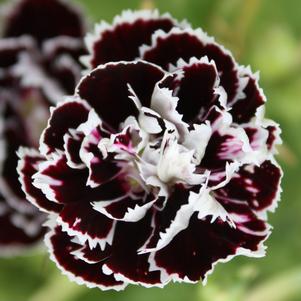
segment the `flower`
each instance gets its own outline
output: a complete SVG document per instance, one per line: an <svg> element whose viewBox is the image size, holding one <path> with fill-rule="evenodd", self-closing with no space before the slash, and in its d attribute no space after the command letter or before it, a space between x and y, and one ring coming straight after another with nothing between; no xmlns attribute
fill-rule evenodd
<svg viewBox="0 0 301 301"><path fill-rule="evenodd" d="M0 143L1 150L0 167L0 223L1 227L0 236L0 255L12 255L38 242L42 238L44 231L42 224L45 220L45 215L41 213L25 199L16 171L18 159L16 152L20 146L34 147L38 146L39 137L49 117L49 106L60 100L62 96L73 92L76 83L80 77L81 67L78 61L79 56L84 54L83 36L84 32L84 25L80 14L76 9L59 0L38 1L34 0L20 0L12 4L2 7L4 18L2 36L0 40ZM35 169L27 172L35 172Z"/></svg>
<svg viewBox="0 0 301 301"><path fill-rule="evenodd" d="M95 26L95 32L85 37L89 54L82 58L88 69L76 88L75 93L51 109L51 116L40 140L40 152L20 149L19 171L22 187L28 198L42 210L49 213L48 232L45 239L51 258L68 278L80 284L103 289L123 289L128 283L162 287L171 281L190 282L205 281L217 262L225 262L237 255L260 257L266 252L263 244L270 232L266 213L275 209L280 192L281 171L274 158L276 144L280 143L280 130L276 123L264 118L265 97L258 84L258 75L252 73L250 69L237 64L231 54L200 29L192 29L187 22L178 22L167 14L161 15L156 11L126 11L115 18L112 25L103 22ZM27 174L24 167L38 161L35 174ZM59 206L53 211L52 205Z"/></svg>

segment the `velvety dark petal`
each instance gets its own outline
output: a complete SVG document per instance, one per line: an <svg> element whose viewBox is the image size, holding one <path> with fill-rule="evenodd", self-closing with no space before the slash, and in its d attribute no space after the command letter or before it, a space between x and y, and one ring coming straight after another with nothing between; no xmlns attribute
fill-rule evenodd
<svg viewBox="0 0 301 301"><path fill-rule="evenodd" d="M171 224L175 218L178 211L182 206L188 203L188 199L190 191L183 186L179 184L174 188L174 190L164 205L161 205L163 208L155 212L153 224L153 230L149 240L142 248L155 248L160 238L160 233L165 231ZM160 204L155 203L155 206L160 205ZM160 203L160 200L157 201Z"/></svg>
<svg viewBox="0 0 301 301"><path fill-rule="evenodd" d="M192 57L200 58L206 55L211 61L213 59L220 74L220 83L226 91L228 96L228 101L233 100L236 95L239 85L238 72L234 61L230 53L217 44L215 42L199 29L194 31L192 30L183 30L175 28L168 33L158 32L156 33L152 46L141 48L142 59L155 63L165 69L168 69L170 63L176 66L177 61L181 58L187 62Z"/></svg>
<svg viewBox="0 0 301 301"><path fill-rule="evenodd" d="M231 105L231 113L233 117L233 121L239 123L245 123L251 120L255 115L257 108L264 104L266 100L264 95L262 91L258 85L258 79L253 75L248 72L244 76L249 80L243 92L246 96L243 98L238 100Z"/></svg>
<svg viewBox="0 0 301 301"><path fill-rule="evenodd" d="M102 120L116 130L119 128L120 123L124 121L130 115L137 116L137 109L133 101L129 99L129 85L136 94L143 106L149 107L154 87L156 83L164 76L164 72L160 68L146 62L139 61L137 62L124 62L113 64L113 63L101 66L94 70L87 76L83 79L77 88L77 92L81 98L87 101L95 110Z"/></svg>
<svg viewBox="0 0 301 301"><path fill-rule="evenodd" d="M259 211L269 209L273 210L276 205L276 201L279 196L279 187L282 173L279 167L278 167L270 161L265 161L260 166L244 165L226 186L216 191L217 194L222 197L231 201L246 203L254 210Z"/></svg>
<svg viewBox="0 0 301 301"><path fill-rule="evenodd" d="M62 157L52 161L50 161L42 167L38 173L34 175L34 185L42 190L49 200L64 204L78 202L89 202L115 199L125 194L129 188L122 178L116 178L113 180L95 188L86 185L88 174L88 169L73 169L68 166L66 161L66 157L62 155Z"/></svg>
<svg viewBox="0 0 301 301"><path fill-rule="evenodd" d="M76 85L80 79L81 73L81 69L79 65L71 58L67 56L61 56L56 59L48 69L48 72L51 77L55 79L60 86L65 91L66 95L70 95L74 93L74 88L75 90Z"/></svg>
<svg viewBox="0 0 301 301"><path fill-rule="evenodd" d="M59 216L59 224L64 228L62 229L70 234L68 235L76 235L80 241L84 243L88 240L90 246L94 248L97 244L101 245L103 250L106 243L107 242L111 243L114 232L114 226L113 221L102 214L94 210L90 204L91 203L79 202L66 204Z"/></svg>
<svg viewBox="0 0 301 301"><path fill-rule="evenodd" d="M181 68L182 72L179 76L175 76L170 80L163 82L161 86L166 86L177 92L173 94L179 98L177 106L177 111L181 114L183 114L183 120L186 122L192 122L197 119L200 120L208 111L210 107L217 100L217 95L214 93L217 86L218 74L215 65L205 60L191 60L189 64L187 63L178 64L177 68Z"/></svg>
<svg viewBox="0 0 301 301"><path fill-rule="evenodd" d="M12 256L26 248L33 246L39 242L45 232L41 225L44 219L42 215L39 218L37 211L33 214L21 214L14 210L9 207L6 202L2 195L0 193L0 256Z"/></svg>
<svg viewBox="0 0 301 301"><path fill-rule="evenodd" d="M89 180L90 184L93 183L92 187L93 186L97 186L101 184L103 184L110 180L114 178L120 173L121 169L117 164L117 163L112 160L111 156L106 158L105 161L100 155L93 158L90 167L91 173L90 171Z"/></svg>
<svg viewBox="0 0 301 301"><path fill-rule="evenodd" d="M52 109L50 119L49 119L47 128L44 131L41 137L40 144L40 150L43 155L48 155L58 150L64 150L64 142L63 138L66 133L71 129L76 129L79 125L87 120L89 112L89 109L86 103L79 101L72 100L60 103L56 108Z"/></svg>
<svg viewBox="0 0 301 301"><path fill-rule="evenodd" d="M191 218L187 228L176 235L172 241L164 248L156 252L153 258L155 265L161 268L170 276L179 281L187 281L187 277L191 281L198 281L206 278L206 273L210 271L215 263L219 260L231 259L233 255L263 256L260 243L266 238L267 234L259 234L249 233L238 228L230 227L228 223L218 220L211 224L210 218L199 220L197 217L197 212Z"/></svg>
<svg viewBox="0 0 301 301"><path fill-rule="evenodd" d="M139 46L146 44L150 44L152 35L156 30L160 29L167 32L173 27L178 25L176 21L172 19L169 15L159 15L158 11L141 11L134 12L128 11L124 11L121 16L116 16L112 26L104 22L96 26L96 31L94 35L87 38L87 45L91 52L91 57L89 57L89 65L94 68L101 64L114 61L120 61L124 60L129 61L133 60L139 56Z"/></svg>
<svg viewBox="0 0 301 301"><path fill-rule="evenodd" d="M161 285L160 276L160 271L149 272L150 267L148 261L149 254L138 254L139 249L149 237L152 231L151 222L151 214L149 214L139 221L140 222L132 223L118 222L116 228L112 247L111 256L105 261L105 265L110 271L114 273L116 279L120 278L135 283L139 283L146 286Z"/></svg>
<svg viewBox="0 0 301 301"><path fill-rule="evenodd" d="M17 170L18 170L19 178L20 184L21 182L22 189L26 196L26 199L42 211L49 212L60 212L62 206L56 203L49 201L41 191L35 187L32 183L32 177L38 170L38 164L44 161L46 159L37 152L33 150L29 149L20 148L18 151L19 158L20 157Z"/></svg>
<svg viewBox="0 0 301 301"><path fill-rule="evenodd" d="M277 144L281 144L282 141L281 140L280 135L281 131L278 125L274 124L272 124L267 126L268 135L267 144L268 150L273 150Z"/></svg>
<svg viewBox="0 0 301 301"><path fill-rule="evenodd" d="M80 149L84 138L84 134L82 132L78 132L74 131L73 133L66 133L64 137L64 148L67 159L67 164L72 168L84 168L84 165L80 157Z"/></svg>
<svg viewBox="0 0 301 301"><path fill-rule="evenodd" d="M93 204L94 209L104 214L110 218L117 220L121 220L129 222L136 222L145 216L146 212L149 210L156 200L151 194L147 196L143 195L141 197L125 196L125 197L112 202L111 201L105 202L98 202Z"/></svg>
<svg viewBox="0 0 301 301"><path fill-rule="evenodd" d="M11 105L8 104L7 103L2 113L5 121L3 131L1 134L1 138L5 141L4 146L2 166L1 170L2 184L2 192L5 196L17 210L24 210L25 212L32 211L32 207L29 203L25 201L25 196L21 188L16 170L17 169L18 157L16 153L20 145L29 146L30 144L30 139L26 131L26 127L23 120L16 110L11 106Z"/></svg>
<svg viewBox="0 0 301 301"><path fill-rule="evenodd" d="M11 256L16 255L15 253L31 246L33 246L39 242L43 236L44 232L42 229L42 223L38 223L37 226L41 229L34 235L30 235L24 231L21 227L18 227L13 224L11 215L4 215L0 217L0 229L1 227L0 235L0 255L4 255Z"/></svg>
<svg viewBox="0 0 301 301"><path fill-rule="evenodd" d="M42 51L45 59L47 63L52 63L50 62L54 60L61 56L66 55L67 55L74 59L74 61L78 62L80 56L84 55L86 53L85 48L83 44L82 39L78 38L74 38L65 36L59 36L54 38L47 40L43 43L43 47Z"/></svg>
<svg viewBox="0 0 301 301"><path fill-rule="evenodd" d="M22 51L33 52L35 51L35 44L33 40L29 37L22 37L17 39L13 38L1 39L0 42L0 68L7 68L17 63L18 59L18 57Z"/></svg>
<svg viewBox="0 0 301 301"><path fill-rule="evenodd" d="M201 162L200 167L212 170L216 170L223 169L227 162L232 162L232 160L236 158L238 159L242 151L243 143L238 137L230 134L222 134L218 132L214 132L211 137L206 148L205 154Z"/></svg>
<svg viewBox="0 0 301 301"><path fill-rule="evenodd" d="M74 89L76 85L80 79L81 75L81 65L79 62L79 57L86 53L81 39L68 37L64 36L60 36L46 41L43 45L44 65L47 74L53 78L57 81L61 88L63 88L66 94L70 95L74 93Z"/></svg>
<svg viewBox="0 0 301 301"><path fill-rule="evenodd" d="M15 37L25 35L33 36L38 42L42 42L43 40L58 36L82 37L84 33L84 28L82 19L77 9L69 5L67 5L65 1L55 0L43 0L42 2L39 0L19 0L16 5L12 7L6 16L6 19L4 23L4 37Z"/></svg>
<svg viewBox="0 0 301 301"><path fill-rule="evenodd" d="M103 262L110 256L111 252L111 246L107 244L104 250L103 248L103 251L98 243L92 250L90 247L88 243L86 243L82 248L73 253L74 254L75 254L77 258L81 259L88 263L94 263Z"/></svg>
<svg viewBox="0 0 301 301"><path fill-rule="evenodd" d="M86 184L92 187L96 187L107 182L117 176L121 169L117 163L114 159L114 154L109 154L105 159L98 146L99 141L103 138L108 136L108 134L98 127L91 131L90 135L85 138L81 146L80 155L83 161L89 169L89 175L88 180Z"/></svg>
<svg viewBox="0 0 301 301"><path fill-rule="evenodd" d="M55 262L60 270L69 277L70 280L74 281L79 284L85 284L90 288L94 287L98 287L104 290L111 289L119 290L124 288L126 286L120 281L116 281L112 275L105 275L102 271L102 262L94 264L88 263L84 261L77 258L73 253L81 249L82 245L76 243L71 241L72 238L62 231L60 227L56 227L55 229L50 232L46 235L45 242L49 249L51 255L51 259Z"/></svg>
<svg viewBox="0 0 301 301"><path fill-rule="evenodd" d="M215 195L216 199L226 210L238 229L251 234L268 234L269 230L269 226L267 225L265 221L257 217L248 204L244 203L236 203L228 200L224 198L217 192Z"/></svg>

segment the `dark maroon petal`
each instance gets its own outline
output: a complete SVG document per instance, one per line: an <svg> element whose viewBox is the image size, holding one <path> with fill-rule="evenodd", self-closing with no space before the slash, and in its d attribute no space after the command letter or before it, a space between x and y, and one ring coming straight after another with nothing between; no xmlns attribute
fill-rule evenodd
<svg viewBox="0 0 301 301"><path fill-rule="evenodd" d="M130 196L126 196L122 198L115 201L99 202L93 204L94 209L104 214L110 218L117 220L121 220L129 222L135 222L139 220L144 217L146 213L154 203L157 200L151 195L146 195L148 196L134 197Z"/></svg>
<svg viewBox="0 0 301 301"><path fill-rule="evenodd" d="M74 38L66 37L58 37L46 41L43 45L43 64L46 71L47 75L55 79L56 81L65 92L66 94L70 95L74 93L74 89L76 85L80 79L81 75L81 64L79 63L79 59L85 52L82 40Z"/></svg>
<svg viewBox="0 0 301 301"><path fill-rule="evenodd" d="M85 284L89 287L98 287L104 290L109 289L114 289L119 290L125 288L124 282L116 281L112 275L105 275L102 271L102 262L94 264L88 263L76 257L77 256L72 254L80 249L84 246L71 241L71 237L62 231L60 227L56 227L55 229L50 232L46 235L45 242L49 249L51 255L51 259L55 262L60 270L69 277L69 279L74 281L79 284Z"/></svg>
<svg viewBox="0 0 301 301"><path fill-rule="evenodd" d="M81 76L81 65L79 62L79 57L86 53L81 39L62 36L45 41L43 45L44 65L47 74L56 80L60 86L66 93L70 95L74 93L74 89L79 80Z"/></svg>
<svg viewBox="0 0 301 301"><path fill-rule="evenodd" d="M278 125L274 124L272 125L270 125L266 128L269 134L268 135L267 144L268 150L273 150L276 144L281 144L281 140L280 135L281 131Z"/></svg>
<svg viewBox="0 0 301 301"><path fill-rule="evenodd" d="M212 126L214 129L218 127L215 125L220 123L223 117L224 113L218 106L213 106L209 109L208 113L204 116L203 121L209 121Z"/></svg>
<svg viewBox="0 0 301 301"><path fill-rule="evenodd" d="M64 204L78 202L89 202L105 200L110 200L118 198L126 194L127 190L129 189L122 178L118 178L99 186L96 189L86 185L88 177L88 169L72 169L67 164L66 157L62 155L62 157L52 161L49 161L38 173L34 175L34 185L42 190L49 200Z"/></svg>
<svg viewBox="0 0 301 301"><path fill-rule="evenodd" d="M236 137L232 135L228 134L223 135L218 132L214 132L211 137L206 148L205 154L201 162L200 167L208 169L213 170L223 169L227 162L232 162L232 159L238 156L242 150L243 142Z"/></svg>
<svg viewBox="0 0 301 301"><path fill-rule="evenodd" d="M211 224L210 218L199 220L197 217L197 212L191 218L187 228L176 235L172 241L164 248L156 252L154 256L154 262L160 268L164 269L167 274L176 280L187 281L187 277L191 281L198 281L205 278L207 273L212 269L214 263L222 259L230 259L232 255L239 254L252 255L252 253L260 252L260 243L266 238L267 234L252 234L237 228L230 227L228 223L218 220ZM264 255L259 253L258 256Z"/></svg>
<svg viewBox="0 0 301 301"><path fill-rule="evenodd" d="M216 191L219 196L230 201L232 200L238 202L247 203L253 210L260 211L268 209L273 210L276 205L275 203L280 194L279 187L282 173L279 167L274 164L270 161L265 161L260 166L246 165L242 167L226 186Z"/></svg>
<svg viewBox="0 0 301 301"><path fill-rule="evenodd" d="M1 134L1 138L5 141L4 146L1 172L2 182L3 180L2 188L2 192L9 201L12 201L11 205L15 207L18 210L24 210L25 212L32 211L32 207L29 203L25 201L25 196L21 188L16 170L17 169L18 157L16 153L20 145L29 146L30 144L30 139L27 132L26 133L26 128L22 118L15 110L12 106L6 103L6 105L2 113L5 121L4 126L3 132Z"/></svg>
<svg viewBox="0 0 301 301"><path fill-rule="evenodd" d="M262 91L258 85L258 79L253 75L249 72L247 72L241 76L244 77L249 81L243 91L246 96L238 100L232 104L232 108L230 112L233 117L233 121L237 123L246 123L252 119L255 115L257 108L258 108L265 103L266 99Z"/></svg>
<svg viewBox="0 0 301 301"><path fill-rule="evenodd" d="M238 203L232 202L220 196L220 198L216 192L215 197L226 210L228 212L229 216L233 221L238 229L247 232L255 234L255 233L268 234L269 230L269 227L264 220L262 220L258 217L256 215L252 210L248 204L244 203Z"/></svg>
<svg viewBox="0 0 301 301"><path fill-rule="evenodd" d="M85 166L84 165L80 157L80 149L84 138L84 134L81 132L73 131L75 132L69 131L69 133L66 133L64 137L64 148L67 159L67 164L72 168L82 168Z"/></svg>
<svg viewBox="0 0 301 301"><path fill-rule="evenodd" d="M168 229L175 218L178 211L182 206L188 203L189 193L190 195L190 190L186 189L183 185L179 184L175 188L171 195L163 205L160 205L163 207L156 211L155 214L153 224L153 230L149 240L143 248L151 249L156 247L158 242L160 239L160 232L164 232ZM159 205L160 200L157 201L159 202L155 204L155 206Z"/></svg>
<svg viewBox="0 0 301 301"><path fill-rule="evenodd" d="M93 187L103 184L111 180L117 176L120 173L121 169L117 164L117 163L112 160L111 156L110 156L105 159L103 159L100 153L91 160L90 169L89 179L88 180L90 185Z"/></svg>
<svg viewBox="0 0 301 301"><path fill-rule="evenodd" d="M57 82L64 90L67 95L70 95L74 93L74 88L75 90L76 85L80 79L81 73L81 69L79 65L71 58L68 56L60 56L62 57L58 57L55 61L53 61L51 66L49 66L48 70L48 74L57 81Z"/></svg>
<svg viewBox="0 0 301 301"><path fill-rule="evenodd" d="M89 169L89 175L88 179L87 184L92 187L96 187L107 182L117 176L121 169L117 164L117 163L114 159L114 154L109 154L105 159L98 146L99 141L103 138L109 135L105 132L98 126L98 127L91 131L90 135L85 138L81 146L81 156L82 160L86 165Z"/></svg>
<svg viewBox="0 0 301 301"><path fill-rule="evenodd" d="M124 11L121 16L116 16L112 26L104 22L96 27L96 31L94 35L87 38L87 45L91 53L91 58L89 55L89 65L94 68L101 64L116 61L129 61L133 60L139 56L139 46L146 44L150 44L152 35L156 30L160 29L167 32L173 27L178 25L176 21L172 19L168 14L162 16L161 17L157 11L141 11L134 12L128 11Z"/></svg>
<svg viewBox="0 0 301 301"><path fill-rule="evenodd" d="M116 279L120 278L135 283L139 283L146 286L161 285L160 276L160 272L158 271L151 272L148 260L149 254L138 254L139 249L146 241L149 237L152 231L151 222L151 214L149 214L139 221L140 222L132 223L118 222L116 228L112 247L111 256L105 261L105 265L110 271L114 273Z"/></svg>
<svg viewBox="0 0 301 301"><path fill-rule="evenodd" d="M98 243L100 244L104 241L103 245L105 245L105 241L107 240L111 243L109 236L109 234L113 235L114 231L114 226L113 221L97 211L93 210L92 206L88 203L82 202L77 202L65 205L59 216L59 220L58 223L64 228L62 229L70 234L68 235L75 235L83 241L89 241L89 245L94 248Z"/></svg>
<svg viewBox="0 0 301 301"><path fill-rule="evenodd" d="M60 103L56 108L52 109L50 119L49 119L47 128L44 131L41 137L40 144L40 150L43 155L48 155L54 152L58 149L60 150L64 150L64 142L63 138L66 133L71 129L76 129L79 125L87 120L89 112L89 108L85 102L71 100Z"/></svg>
<svg viewBox="0 0 301 301"><path fill-rule="evenodd" d="M35 44L33 40L29 37L22 37L20 38L13 38L1 39L0 42L0 68L7 68L17 63L19 55L24 51L30 52L34 52L35 50Z"/></svg>
<svg viewBox="0 0 301 301"><path fill-rule="evenodd" d="M64 55L67 55L74 59L77 63L79 59L79 58L86 53L83 43L82 39L63 36L60 36L47 40L43 43L43 48L42 50L45 60L50 63L57 58Z"/></svg>
<svg viewBox="0 0 301 301"><path fill-rule="evenodd" d="M44 234L44 230L41 225L44 219L44 216L38 216L36 211L34 214L21 214L13 210L7 205L5 200L1 194L0 195L0 256L4 255L11 256L16 255L16 253L24 249L37 244Z"/></svg>
<svg viewBox="0 0 301 301"><path fill-rule="evenodd" d="M12 219L11 215L0 216L0 229L1 227L0 236L0 255L6 255L10 256L17 254L14 254L24 248L27 248L36 244L40 241L43 236L44 232L43 230L38 231L38 233L34 235L29 235L21 228L14 225L11 220ZM40 223L36 226L42 229L42 224Z"/></svg>
<svg viewBox="0 0 301 301"><path fill-rule="evenodd" d="M49 212L59 212L63 208L59 204L49 201L45 196L40 190L33 186L32 181L32 177L38 170L38 164L44 161L46 159L42 156L39 153L33 150L29 149L20 148L18 151L19 158L20 157L17 170L19 175L19 180L22 186L22 189L26 196L26 199L42 211Z"/></svg>
<svg viewBox="0 0 301 301"><path fill-rule="evenodd" d="M116 130L118 129L120 123L124 121L130 115L137 115L137 109L133 101L129 99L129 85L135 92L143 106L149 107L154 87L157 82L164 76L164 72L160 68L146 62L139 61L137 62L124 62L113 64L113 63L101 66L94 70L87 76L83 79L77 88L77 92L81 98L87 101L95 110L102 120Z"/></svg>
<svg viewBox="0 0 301 301"><path fill-rule="evenodd" d="M183 114L183 120L186 122L191 122L202 119L203 116L207 113L209 109L216 101L217 96L215 93L215 89L217 86L218 74L215 65L204 61L206 60L198 60L194 59L188 64L184 64L179 66L182 72L178 76L174 76L172 80L168 80L163 81L162 86L166 86L176 92L175 94L179 99L177 106L177 111L181 114Z"/></svg>
<svg viewBox="0 0 301 301"><path fill-rule="evenodd" d="M111 247L108 243L103 251L98 243L92 250L90 247L88 243L85 243L83 247L74 253L75 254L77 258L81 259L88 263L94 263L103 262L110 256L111 252Z"/></svg>
<svg viewBox="0 0 301 301"><path fill-rule="evenodd" d="M251 145L253 149L256 149L261 146L256 142L258 142L261 130L262 131L264 131L264 129L250 126L248 126L244 128L244 129L248 137L250 144ZM264 145L265 143L267 141L264 141Z"/></svg>
<svg viewBox="0 0 301 301"><path fill-rule="evenodd" d="M16 5L12 7L8 14L4 23L4 37L15 37L25 35L33 36L40 44L43 40L58 36L82 37L84 33L84 28L81 16L76 8L67 5L65 1L53 0L43 0L42 2L39 0L20 0Z"/></svg>
<svg viewBox="0 0 301 301"><path fill-rule="evenodd" d="M207 56L211 61L213 59L220 74L220 83L226 91L228 95L228 101L233 100L237 93L239 85L238 73L236 65L230 53L214 42L213 38L210 38L199 29L194 31L192 30L183 30L175 28L168 33L158 32L154 36L152 46L141 48L142 59L155 63L165 69L168 69L170 63L176 65L177 61L181 58L185 61L188 62L191 57L202 58L200 57Z"/></svg>

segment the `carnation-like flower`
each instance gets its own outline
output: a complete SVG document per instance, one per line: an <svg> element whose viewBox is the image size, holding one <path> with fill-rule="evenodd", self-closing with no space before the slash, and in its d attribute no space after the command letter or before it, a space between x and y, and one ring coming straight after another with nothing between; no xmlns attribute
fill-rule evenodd
<svg viewBox="0 0 301 301"><path fill-rule="evenodd" d="M281 171L274 158L276 144L280 142L278 124L264 118L265 97L258 84L258 75L252 73L250 69L237 64L231 54L200 29L193 30L186 22L178 22L167 14L159 15L157 11L126 11L115 18L112 25L103 22L96 26L94 33L87 36L86 41L90 53L82 59L89 68L75 90L74 96L68 97L51 110L51 116L41 137L39 151L20 149L19 173L23 189L29 200L42 210L49 213L48 231L45 240L51 256L63 273L78 283L103 289L123 289L128 283L162 287L171 281L190 282L205 281L217 262L225 262L238 255L260 257L265 254L264 242L270 233L270 227L267 223L267 212L275 210L280 191Z"/></svg>
<svg viewBox="0 0 301 301"><path fill-rule="evenodd" d="M83 37L84 33L84 25L80 14L76 9L59 0L20 0L2 7L3 22L2 38L0 38L0 147L1 151L0 166L0 255L11 255L39 241L45 232L42 225L46 217L27 201L18 180L18 175L16 171L18 159L16 152L20 146L33 147L38 146L40 134L45 126L49 117L49 106L60 100L64 94L73 94L75 85L80 78L81 68L77 58L84 53Z"/></svg>

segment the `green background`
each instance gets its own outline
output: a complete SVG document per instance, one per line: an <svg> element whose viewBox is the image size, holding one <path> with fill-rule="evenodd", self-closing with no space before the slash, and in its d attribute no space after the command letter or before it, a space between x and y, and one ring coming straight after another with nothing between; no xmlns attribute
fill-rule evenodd
<svg viewBox="0 0 301 301"><path fill-rule="evenodd" d="M179 19L187 18L195 27L201 27L232 51L239 62L246 65L250 64L253 71L260 70L261 78L260 82L267 96L267 115L282 125L284 145L279 149L280 153L278 159L284 170L283 189L282 200L275 214L270 214L270 222L274 227L273 233L267 243L268 247L267 255L264 259L237 258L226 264L219 264L208 280L208 284L204 287L201 283L197 285L171 284L163 289L152 289L130 286L123 292L102 292L97 289L91 289L71 283L55 268L44 249L16 258L0 259L0 301L63 301L122 300L141 301L155 300L173 301L184 300L195 301L301 301L301 180L300 156L301 151L301 0L158 0L153 3L163 12L167 11ZM90 17L91 24L102 19L109 21L123 9L130 8L135 9L140 7L142 1L134 0L83 0L79 1Z"/></svg>

